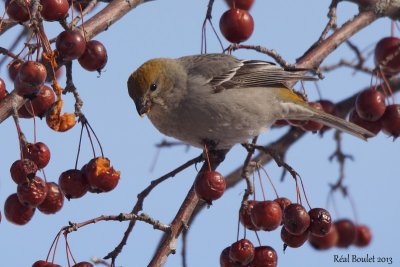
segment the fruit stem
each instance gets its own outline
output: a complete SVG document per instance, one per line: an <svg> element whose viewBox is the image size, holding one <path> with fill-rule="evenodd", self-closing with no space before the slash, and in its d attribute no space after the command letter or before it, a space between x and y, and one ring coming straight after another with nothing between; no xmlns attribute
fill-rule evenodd
<svg viewBox="0 0 400 267"><path fill-rule="evenodd" d="M79 157L80 155L81 146L82 142L82 138L83 134L84 125L82 122L82 125L79 138L78 149L76 157L75 165L75 169L77 169Z"/></svg>

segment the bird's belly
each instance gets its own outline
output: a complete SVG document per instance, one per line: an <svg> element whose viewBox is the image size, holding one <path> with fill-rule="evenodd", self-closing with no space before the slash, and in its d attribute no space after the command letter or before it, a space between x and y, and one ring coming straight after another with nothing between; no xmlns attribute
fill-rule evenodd
<svg viewBox="0 0 400 267"><path fill-rule="evenodd" d="M251 97L252 95L247 94L237 97L230 95L229 98L216 94L215 96L204 99L199 99L191 105L183 104L171 111L157 112L157 114L149 114L149 118L158 130L166 135L173 137L191 145L202 148L205 142L211 142L216 144L216 148L221 149L229 148L238 143L242 143L263 132L276 120L276 116L275 112L277 108L274 101L268 101L264 98ZM227 99L230 101L223 101Z"/></svg>

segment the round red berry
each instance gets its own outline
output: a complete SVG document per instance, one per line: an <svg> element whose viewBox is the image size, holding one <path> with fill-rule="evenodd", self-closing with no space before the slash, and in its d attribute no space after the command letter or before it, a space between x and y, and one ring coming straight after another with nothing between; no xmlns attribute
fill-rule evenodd
<svg viewBox="0 0 400 267"><path fill-rule="evenodd" d="M381 131L382 125L380 120L374 121L370 121L362 119L358 114L354 108L350 113L349 117L349 121L371 132L376 135L377 134Z"/></svg>
<svg viewBox="0 0 400 267"><path fill-rule="evenodd" d="M255 253L254 258L251 264L250 263L250 267L276 267L278 262L278 257L276 252L272 247L268 246L261 246L255 248Z"/></svg>
<svg viewBox="0 0 400 267"><path fill-rule="evenodd" d="M301 246L308 240L309 232L310 231L306 231L299 235L294 235L288 232L285 227L282 227L281 230L281 238L285 245L286 245L293 248L297 248Z"/></svg>
<svg viewBox="0 0 400 267"><path fill-rule="evenodd" d="M282 211L280 206L277 202L273 201L260 201L256 203L251 211L251 218L254 225L258 228L266 231L270 231L274 230L281 224L282 218Z"/></svg>
<svg viewBox="0 0 400 267"><path fill-rule="evenodd" d="M66 61L68 61L76 59L80 57L85 52L86 44L85 40L83 36L80 31L72 30L66 30L68 31L64 31L59 34L56 40L56 47L59 53L61 58Z"/></svg>
<svg viewBox="0 0 400 267"><path fill-rule="evenodd" d="M60 175L59 180L58 182L61 189L67 199L72 199L79 198L86 194L89 188L89 184L87 180L83 175L82 171L77 169L72 169L65 171Z"/></svg>
<svg viewBox="0 0 400 267"><path fill-rule="evenodd" d="M225 190L226 186L226 182L223 176L219 173L215 171L210 171L206 170L199 173L195 180L194 187L195 191L199 198L200 198L210 204L213 200L220 198L223 194Z"/></svg>
<svg viewBox="0 0 400 267"><path fill-rule="evenodd" d="M338 240L336 246L339 247L343 248L348 247L353 244L356 239L357 235L357 231L356 227L352 221L348 219L340 219L342 220L338 220L334 223L338 234Z"/></svg>
<svg viewBox="0 0 400 267"><path fill-rule="evenodd" d="M250 37L253 32L254 28L254 22L252 16L245 10L233 8L224 13L221 17L219 25L221 31L223 35L229 42L234 43L239 43L245 41Z"/></svg>
<svg viewBox="0 0 400 267"><path fill-rule="evenodd" d="M32 179L36 176L36 173L38 169L37 165L31 160L27 159L19 159L21 160L17 160L11 165L10 170L11 177L16 184L20 184Z"/></svg>
<svg viewBox="0 0 400 267"><path fill-rule="evenodd" d="M259 230L254 224L252 221L251 216L251 212L254 206L257 202L258 201L251 200L243 202L239 211L239 219L243 226L250 230Z"/></svg>
<svg viewBox="0 0 400 267"><path fill-rule="evenodd" d="M7 198L4 204L4 214L7 220L15 224L20 225L24 225L30 221L34 214L35 210L34 208L21 204L16 193L14 193Z"/></svg>
<svg viewBox="0 0 400 267"><path fill-rule="evenodd" d="M382 130L389 135L395 137L393 138L397 138L400 134L400 105L398 104L393 104L387 106L384 114L383 115L380 120L382 126Z"/></svg>
<svg viewBox="0 0 400 267"><path fill-rule="evenodd" d="M300 235L306 231L310 225L310 216L302 205L295 203L293 203L286 207L284 211L283 216L283 220L284 226L289 233L296 235Z"/></svg>
<svg viewBox="0 0 400 267"><path fill-rule="evenodd" d="M17 190L17 195L20 202L21 203L27 206L30 206L34 208L41 204L45 199L47 194L48 189L44 180L37 176L32 179L18 185Z"/></svg>
<svg viewBox="0 0 400 267"><path fill-rule="evenodd" d="M400 43L400 39L395 37L385 37L379 41L376 45L374 55L375 53L375 64L379 67L388 75L392 75L398 73L400 70L400 48L399 50Z"/></svg>
<svg viewBox="0 0 400 267"><path fill-rule="evenodd" d="M42 6L41 14L45 21L56 21L64 19L68 14L69 7L69 3L68 0L40 0L40 2Z"/></svg>
<svg viewBox="0 0 400 267"><path fill-rule="evenodd" d="M311 246L318 250L325 250L333 247L336 246L338 239L338 233L334 224L333 223L327 234L323 236L318 236L311 234L309 236L309 242Z"/></svg>
<svg viewBox="0 0 400 267"><path fill-rule="evenodd" d="M38 142L34 143L30 143L26 145L25 157L33 161L37 166L40 169L44 168L49 163L50 159L50 151L46 144L45 144L41 142Z"/></svg>
<svg viewBox="0 0 400 267"><path fill-rule="evenodd" d="M238 265L242 266L246 266L248 264L252 261L254 257L255 249L253 245L249 240L245 239L241 239L231 245L229 253L229 258L230 256L231 261Z"/></svg>
<svg viewBox="0 0 400 267"><path fill-rule="evenodd" d="M41 88L41 89L37 95L33 97L33 99L28 101L18 110L18 114L20 118L31 118L35 115L41 118L45 116L46 114L52 107L55 102L55 95L52 89L48 86L44 84Z"/></svg>
<svg viewBox="0 0 400 267"><path fill-rule="evenodd" d="M357 236L355 240L354 244L359 247L365 247L369 245L372 239L372 235L371 231L369 227L365 225L356 225Z"/></svg>
<svg viewBox="0 0 400 267"><path fill-rule="evenodd" d="M107 62L108 58L106 49L104 45L100 42L95 40L92 40L87 42L85 51L81 57L79 57L78 61L81 66L85 69L89 71L99 71L104 68Z"/></svg>
<svg viewBox="0 0 400 267"><path fill-rule="evenodd" d="M58 184L57 184L53 182L47 182L46 185L47 189L47 193L46 197L42 203L38 206L38 208L42 213L49 214L53 214L59 211L63 207L64 199L64 195Z"/></svg>
<svg viewBox="0 0 400 267"><path fill-rule="evenodd" d="M356 101L355 107L358 114L362 119L370 121L376 121L381 118L385 111L386 107L385 100L385 96L377 90L373 89L367 89L358 94Z"/></svg>
<svg viewBox="0 0 400 267"><path fill-rule="evenodd" d="M21 23L22 22L28 21L30 17L29 12L30 4L30 0L6 0L5 3L5 9L8 16L12 19L16 21Z"/></svg>
<svg viewBox="0 0 400 267"><path fill-rule="evenodd" d="M332 224L330 213L326 210L322 208L312 208L308 213L310 217L310 225L309 230L312 234L320 236L322 236L326 235L329 231Z"/></svg>

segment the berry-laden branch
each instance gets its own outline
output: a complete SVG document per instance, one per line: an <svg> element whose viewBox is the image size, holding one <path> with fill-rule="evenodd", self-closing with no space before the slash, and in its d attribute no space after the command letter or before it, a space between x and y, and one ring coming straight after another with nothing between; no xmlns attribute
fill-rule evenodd
<svg viewBox="0 0 400 267"><path fill-rule="evenodd" d="M347 22L330 36L319 44L306 52L297 62L296 67L305 68L317 68L325 58L341 44L357 32L377 19L377 15L371 11L362 12L353 19ZM187 227L191 219L196 207L200 203L192 185L187 195L173 221L171 224L171 234L164 235L160 245L148 266L153 267L158 266L162 266L165 262L168 256L175 251L176 241L184 227ZM298 130L291 130L283 139L289 139L287 142L279 143L278 144L285 147L284 152L305 133ZM270 156L266 157L267 161L271 160ZM280 149L272 149L276 151Z"/></svg>
<svg viewBox="0 0 400 267"><path fill-rule="evenodd" d="M135 8L141 4L152 0L114 0L103 9L96 14L85 22L80 28L85 30L85 37L89 40L98 34L106 30L114 23L121 18L131 10ZM13 108L19 109L26 101L23 97L19 96L12 91L7 97L0 102L0 123L1 123L10 116L11 116Z"/></svg>

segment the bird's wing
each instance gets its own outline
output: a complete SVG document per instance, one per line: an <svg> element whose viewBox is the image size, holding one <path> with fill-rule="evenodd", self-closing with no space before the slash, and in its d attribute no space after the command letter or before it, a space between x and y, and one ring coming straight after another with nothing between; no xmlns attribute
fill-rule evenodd
<svg viewBox="0 0 400 267"><path fill-rule="evenodd" d="M285 86L285 82L301 80L316 80L317 78L305 74L306 70L286 70L270 62L258 60L240 60L232 56L224 54L205 54L196 56L184 57L179 59L185 66L188 71L188 75L195 76L201 76L205 82L215 88L215 92L217 92L228 89L252 87L270 87Z"/></svg>
<svg viewBox="0 0 400 267"><path fill-rule="evenodd" d="M237 68L232 70L227 74L215 77L209 82L218 87L222 87L226 89L236 88L257 87L267 87L286 86L285 84L290 81L307 80L316 80L316 78L312 76L306 75L304 70L286 70L268 62L257 60L245 60L241 61L242 65Z"/></svg>
<svg viewBox="0 0 400 267"><path fill-rule="evenodd" d="M201 55L189 56L178 58L179 62L184 66L187 71L189 76L201 76L205 81L209 82L214 79L221 79L223 80L231 78L231 74L233 75L236 71L239 68L243 65L242 61L232 56L224 54L203 54Z"/></svg>

